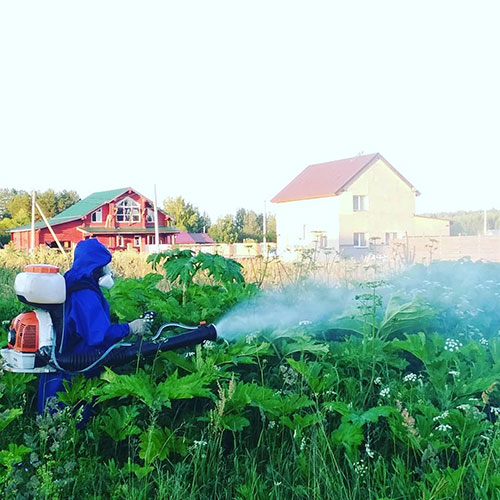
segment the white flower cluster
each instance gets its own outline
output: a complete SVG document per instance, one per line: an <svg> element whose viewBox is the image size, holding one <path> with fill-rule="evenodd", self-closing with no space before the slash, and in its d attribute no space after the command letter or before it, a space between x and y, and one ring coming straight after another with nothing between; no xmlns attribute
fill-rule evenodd
<svg viewBox="0 0 500 500"><path fill-rule="evenodd" d="M298 373L290 366L285 365L281 365L280 367L280 371L283 377L284 384L289 386L293 385L297 382L298 378Z"/></svg>
<svg viewBox="0 0 500 500"><path fill-rule="evenodd" d="M303 320L298 323L300 327L301 326L306 326L312 324L312 322L308 320Z"/></svg>
<svg viewBox="0 0 500 500"><path fill-rule="evenodd" d="M417 381L417 375L413 373L409 373L403 377L403 381L406 382L413 382Z"/></svg>
<svg viewBox="0 0 500 500"><path fill-rule="evenodd" d="M459 350L463 345L460 341L454 339L448 338L447 337L445 344L444 349L451 352L455 352Z"/></svg>
<svg viewBox="0 0 500 500"><path fill-rule="evenodd" d="M460 372L458 371L452 370L448 372L449 374L450 375L458 377L460 376Z"/></svg>
<svg viewBox="0 0 500 500"><path fill-rule="evenodd" d="M183 355L187 358L191 357L195 355L195 352L188 352Z"/></svg>
<svg viewBox="0 0 500 500"><path fill-rule="evenodd" d="M486 338L482 337L481 337L479 341L481 345L487 346L489 342L488 341Z"/></svg>
<svg viewBox="0 0 500 500"><path fill-rule="evenodd" d="M365 445L365 450L366 454L369 458L373 458L375 455L374 451L371 449L369 444L368 441Z"/></svg>
<svg viewBox="0 0 500 500"><path fill-rule="evenodd" d="M381 397L388 397L390 394L390 389L391 388L387 387L383 389L379 393Z"/></svg>
<svg viewBox="0 0 500 500"><path fill-rule="evenodd" d="M254 342L254 341L257 337L257 335L255 334L250 334L246 336L246 344L250 344Z"/></svg>
<svg viewBox="0 0 500 500"><path fill-rule="evenodd" d="M447 410L442 413L442 414L437 416L433 418L433 421L439 421L448 417L449 413L449 411Z"/></svg>
<svg viewBox="0 0 500 500"><path fill-rule="evenodd" d="M458 406L457 405L457 409L464 411L466 411L470 409L471 407L471 405L467 404L462 404Z"/></svg>
<svg viewBox="0 0 500 500"><path fill-rule="evenodd" d="M376 377L374 380L374 384L379 385L383 384L382 383L381 377Z"/></svg>
<svg viewBox="0 0 500 500"><path fill-rule="evenodd" d="M368 472L368 468L366 464L364 463L363 459L360 459L359 461L353 464L354 466L354 470L358 475L363 476Z"/></svg>
<svg viewBox="0 0 500 500"><path fill-rule="evenodd" d="M196 450L196 448L200 448L204 446L207 446L207 442L202 440L198 441L196 439L193 443L193 446Z"/></svg>
<svg viewBox="0 0 500 500"><path fill-rule="evenodd" d="M212 341L208 340L203 343L203 347L208 350L213 350L216 344L214 341Z"/></svg>
<svg viewBox="0 0 500 500"><path fill-rule="evenodd" d="M492 413L497 417L499 417L500 415L500 409L499 407L495 407L491 406L490 409L491 413Z"/></svg>
<svg viewBox="0 0 500 500"><path fill-rule="evenodd" d="M440 431L445 432L452 429L452 427L450 425L446 424L441 424L436 427L436 430Z"/></svg>

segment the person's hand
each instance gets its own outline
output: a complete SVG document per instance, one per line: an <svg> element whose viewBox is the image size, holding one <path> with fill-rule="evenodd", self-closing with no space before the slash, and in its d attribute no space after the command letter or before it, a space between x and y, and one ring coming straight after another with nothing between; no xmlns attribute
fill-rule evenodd
<svg viewBox="0 0 500 500"><path fill-rule="evenodd" d="M151 325L151 322L147 320L143 319L136 319L129 323L129 329L131 334L142 335L148 333Z"/></svg>

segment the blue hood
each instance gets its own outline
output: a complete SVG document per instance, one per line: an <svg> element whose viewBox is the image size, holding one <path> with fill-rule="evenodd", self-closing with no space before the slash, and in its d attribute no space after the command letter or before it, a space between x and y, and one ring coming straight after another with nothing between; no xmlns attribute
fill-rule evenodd
<svg viewBox="0 0 500 500"><path fill-rule="evenodd" d="M92 272L97 268L105 266L111 261L112 255L106 247L95 238L80 241L75 248L73 267L65 274L66 284L67 288L71 288L76 282L84 279L93 281Z"/></svg>

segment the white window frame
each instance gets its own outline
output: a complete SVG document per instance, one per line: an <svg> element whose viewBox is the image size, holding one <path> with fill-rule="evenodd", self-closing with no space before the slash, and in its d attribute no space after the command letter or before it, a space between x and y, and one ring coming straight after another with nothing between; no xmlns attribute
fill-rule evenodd
<svg viewBox="0 0 500 500"><path fill-rule="evenodd" d="M391 241L398 238L398 233L394 231L390 232L385 232L385 244L389 245Z"/></svg>
<svg viewBox="0 0 500 500"><path fill-rule="evenodd" d="M102 208L100 208L91 213L91 222L100 223L102 223Z"/></svg>
<svg viewBox="0 0 500 500"><path fill-rule="evenodd" d="M116 247L124 247L124 239L122 235L116 235Z"/></svg>
<svg viewBox="0 0 500 500"><path fill-rule="evenodd" d="M155 235L148 235L147 240L148 241L148 245L154 245L155 243Z"/></svg>
<svg viewBox="0 0 500 500"><path fill-rule="evenodd" d="M149 223L153 223L154 221L154 210L151 208L147 207L146 210L146 222Z"/></svg>
<svg viewBox="0 0 500 500"><path fill-rule="evenodd" d="M140 222L141 218L140 208L140 204L131 198L127 197L122 200L116 204L117 211L116 216L116 222L122 222L131 223Z"/></svg>
<svg viewBox="0 0 500 500"><path fill-rule="evenodd" d="M363 232L354 232L353 235L353 244L355 248L366 248L368 247L367 240L368 242L368 237L367 233Z"/></svg>
<svg viewBox="0 0 500 500"><path fill-rule="evenodd" d="M353 195L353 211L367 211L368 209L368 196L366 195Z"/></svg>
<svg viewBox="0 0 500 500"><path fill-rule="evenodd" d="M141 244L141 236L135 235L134 234L133 241L133 246L136 248L140 248Z"/></svg>

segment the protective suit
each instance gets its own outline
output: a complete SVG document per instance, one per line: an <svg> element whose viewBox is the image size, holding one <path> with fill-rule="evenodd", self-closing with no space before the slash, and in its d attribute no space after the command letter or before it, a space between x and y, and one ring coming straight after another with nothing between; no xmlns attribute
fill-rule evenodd
<svg viewBox="0 0 500 500"><path fill-rule="evenodd" d="M106 247L96 239L87 239L78 243L75 249L73 267L65 274L66 288L64 331L62 343L62 353L87 353L99 348L106 348L119 341L133 331L132 323L114 324L110 323L110 314L109 305L103 294L99 285L99 281L103 276L103 268L111 262L111 254ZM59 392L64 391L63 380L71 380L71 374L59 373L42 374L40 378L38 397L38 412L42 413L48 399L54 396ZM88 377L99 375L100 369L96 368L84 374Z"/></svg>

